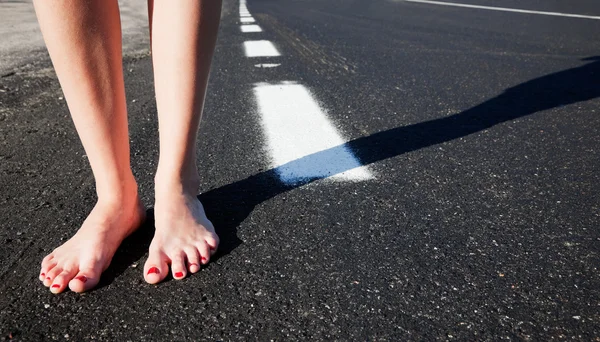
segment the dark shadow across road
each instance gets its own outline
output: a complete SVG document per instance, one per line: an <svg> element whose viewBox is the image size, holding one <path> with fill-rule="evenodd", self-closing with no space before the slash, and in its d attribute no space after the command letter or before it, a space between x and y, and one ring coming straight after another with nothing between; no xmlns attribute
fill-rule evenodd
<svg viewBox="0 0 600 342"><path fill-rule="evenodd" d="M326 155L348 147L355 153L363 165L369 164L476 133L507 121L513 120L548 109L593 99L600 96L600 56L584 59L590 63L574 68L543 76L508 89L498 96L467 110L451 116L388 130L353 140L345 144L298 159L283 166L293 167L293 163L305 163L311 159L323 160ZM324 177L308 179L292 184L287 184L280 181L276 167L222 187L211 190L198 196L206 209L208 217L214 222L221 240L218 256L226 255L242 243L237 236L237 229L240 224L253 210L259 204L284 192L300 187ZM153 234L153 222L151 214L147 223L137 232L125 241L114 259L111 269L107 270L106 284L119 275L130 265L145 254ZM341 168L334 173L348 171Z"/></svg>

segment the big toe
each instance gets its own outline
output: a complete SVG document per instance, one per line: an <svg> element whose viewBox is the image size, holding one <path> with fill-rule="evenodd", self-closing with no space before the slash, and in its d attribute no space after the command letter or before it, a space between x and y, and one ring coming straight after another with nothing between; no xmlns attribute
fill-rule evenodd
<svg viewBox="0 0 600 342"><path fill-rule="evenodd" d="M100 279L101 273L96 270L92 269L88 269L84 271L81 271L71 279L68 285L70 289L74 292L78 292L79 293L84 292L95 287L98 283Z"/></svg>
<svg viewBox="0 0 600 342"><path fill-rule="evenodd" d="M160 282L167 276L169 269L167 262L167 256L163 253L158 251L154 252L151 251L148 259L145 264L144 269L144 277L146 281L151 284L155 284Z"/></svg>

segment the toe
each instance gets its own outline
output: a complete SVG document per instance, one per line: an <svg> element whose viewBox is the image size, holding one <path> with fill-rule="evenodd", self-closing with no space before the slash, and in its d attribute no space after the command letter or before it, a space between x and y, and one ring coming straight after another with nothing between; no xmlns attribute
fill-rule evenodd
<svg viewBox="0 0 600 342"><path fill-rule="evenodd" d="M55 278L63 271L62 267L61 267L57 265L50 270L46 272L45 273L46 276L42 283L47 287L50 287L53 283Z"/></svg>
<svg viewBox="0 0 600 342"><path fill-rule="evenodd" d="M181 251L171 257L171 266L173 277L173 278L178 280L181 279L185 278L187 271L185 265L185 254Z"/></svg>
<svg viewBox="0 0 600 342"><path fill-rule="evenodd" d="M151 251L147 261L146 262L144 268L144 277L147 282L151 284L155 284L160 282L167 276L168 272L168 265L166 261L167 259L166 255L160 251Z"/></svg>
<svg viewBox="0 0 600 342"><path fill-rule="evenodd" d="M74 292L78 292L79 293L84 292L96 286L99 282L101 273L93 269L87 269L76 274L70 281L68 285L70 289Z"/></svg>
<svg viewBox="0 0 600 342"><path fill-rule="evenodd" d="M208 244L209 252L210 250L210 255L214 255L216 252L219 244L219 240L218 236L214 235L211 237L206 239L206 243Z"/></svg>
<svg viewBox="0 0 600 342"><path fill-rule="evenodd" d="M204 242L197 244L198 251L200 255L201 263L201 264L206 265L209 261L211 254L210 245L205 242Z"/></svg>
<svg viewBox="0 0 600 342"><path fill-rule="evenodd" d="M56 263L53 259L53 255L47 255L42 261L41 266L39 279L42 281L46 278L46 274L50 269L56 265Z"/></svg>
<svg viewBox="0 0 600 342"><path fill-rule="evenodd" d="M77 273L78 269L75 269L71 270L64 270L53 279L52 284L50 287L50 291L55 294L63 292L66 289L69 282Z"/></svg>
<svg viewBox="0 0 600 342"><path fill-rule="evenodd" d="M200 269L200 258L198 250L195 248L189 248L185 250L187 260L187 264L189 272L191 273L195 273L199 271Z"/></svg>
<svg viewBox="0 0 600 342"><path fill-rule="evenodd" d="M52 260L52 261L42 267L40 274L40 280L43 282L48 278L51 273L52 275L52 270L57 267L57 262L54 260Z"/></svg>

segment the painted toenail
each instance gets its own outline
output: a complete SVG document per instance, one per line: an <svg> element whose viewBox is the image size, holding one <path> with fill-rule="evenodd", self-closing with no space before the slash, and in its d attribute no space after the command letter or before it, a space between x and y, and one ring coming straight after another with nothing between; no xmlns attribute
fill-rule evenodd
<svg viewBox="0 0 600 342"><path fill-rule="evenodd" d="M201 261L203 261L203 262L207 260L207 258L205 257L201 257Z"/></svg>
<svg viewBox="0 0 600 342"><path fill-rule="evenodd" d="M46 277L47 281L48 280L52 279L50 277Z"/></svg>
<svg viewBox="0 0 600 342"><path fill-rule="evenodd" d="M88 278L87 280L87 277L86 277L82 275L74 278L84 283L87 282Z"/></svg>
<svg viewBox="0 0 600 342"><path fill-rule="evenodd" d="M156 267L151 267L148 271L148 275L153 273L158 274L160 274L160 270Z"/></svg>
<svg viewBox="0 0 600 342"><path fill-rule="evenodd" d="M60 285L58 284L54 284L53 283L52 288L60 288Z"/></svg>
<svg viewBox="0 0 600 342"><path fill-rule="evenodd" d="M45 275L45 273L41 273L41 276L44 277Z"/></svg>
<svg viewBox="0 0 600 342"><path fill-rule="evenodd" d="M183 272L176 272L175 275L175 277L179 278L183 277Z"/></svg>

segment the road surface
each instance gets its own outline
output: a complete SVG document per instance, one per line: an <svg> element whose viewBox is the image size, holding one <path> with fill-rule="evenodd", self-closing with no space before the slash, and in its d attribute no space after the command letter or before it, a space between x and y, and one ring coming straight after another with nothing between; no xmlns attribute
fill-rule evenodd
<svg viewBox="0 0 600 342"><path fill-rule="evenodd" d="M0 337L19 341L327 340L370 341L433 340L600 340L600 197L600 3L592 0L460 0L460 6L428 1L363 0L226 0L200 137L201 198L223 241L219 255L208 267L182 281L169 280L157 286L145 285L141 274L152 232L152 218L120 248L98 289L82 295L67 293L54 296L37 280L41 258L72 235L95 202L94 179L69 117L65 102L33 20L17 22L32 30L26 43L7 27L6 12L25 11L27 4L0 2L2 42L1 46L0 113ZM143 16L145 9L136 2L130 16L124 15L126 55L124 60L132 147L132 163L145 204L151 207L158 148L156 110Z"/></svg>

